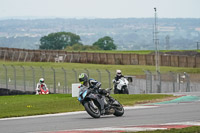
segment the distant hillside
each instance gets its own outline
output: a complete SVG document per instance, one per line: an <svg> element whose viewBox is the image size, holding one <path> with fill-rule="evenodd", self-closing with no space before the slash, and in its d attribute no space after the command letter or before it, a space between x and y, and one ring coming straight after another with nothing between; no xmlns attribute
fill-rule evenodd
<svg viewBox="0 0 200 133"><path fill-rule="evenodd" d="M119 50L154 50L153 37L153 30L154 18L142 18L102 19L56 19L44 19L24 20L14 19L4 20L0 20L0 47L28 48L29 49L37 49L39 44L39 39L43 36L53 32L58 32L62 31L71 32L80 35L83 44L91 45L100 38L106 36L112 37L117 45ZM158 18L158 22L159 30L158 36L160 41L160 49L196 49L197 45L196 41L200 41L200 19L170 19Z"/></svg>

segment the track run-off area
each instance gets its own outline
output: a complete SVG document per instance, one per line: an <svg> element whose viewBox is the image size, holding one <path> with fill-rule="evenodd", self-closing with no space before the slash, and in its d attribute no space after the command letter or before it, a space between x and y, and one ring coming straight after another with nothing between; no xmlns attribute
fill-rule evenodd
<svg viewBox="0 0 200 133"><path fill-rule="evenodd" d="M53 114L32 116L7 118L0 119L0 132L5 133L102 133L106 132L109 133L131 131L141 131L162 129L183 128L193 126L200 126L200 93L175 93L175 95L182 95L179 98L169 101L159 103L155 103L139 105L132 107L125 107L125 114L121 117L116 117L112 115L102 116L101 118L95 119L91 117L84 111L65 113Z"/></svg>

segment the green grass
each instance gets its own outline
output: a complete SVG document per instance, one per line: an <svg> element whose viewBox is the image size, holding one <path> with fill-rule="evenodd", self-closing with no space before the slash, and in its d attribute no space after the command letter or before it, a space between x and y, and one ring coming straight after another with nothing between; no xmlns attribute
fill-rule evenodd
<svg viewBox="0 0 200 133"><path fill-rule="evenodd" d="M200 133L200 126L191 126L193 127L189 127L181 129L177 129L163 130L150 131L146 131L132 132L125 132L128 133Z"/></svg>
<svg viewBox="0 0 200 133"><path fill-rule="evenodd" d="M44 114L57 113L66 112L70 112L74 111L83 110L83 107L77 102L77 98L72 98L70 94L53 94L55 95L49 94L51 95L25 95L5 96L1 96L0 99L0 118L10 117L19 116L24 116L33 115Z"/></svg>
<svg viewBox="0 0 200 133"><path fill-rule="evenodd" d="M136 54L149 54L155 52L155 50L138 50L132 51L134 50L130 51L126 50L127 51L119 50L90 50L88 51L80 51L81 52L85 52L96 53L118 53L125 54L129 53ZM200 52L200 50L158 50L161 52L165 52L180 51L195 51ZM78 53L79 51L75 51Z"/></svg>
<svg viewBox="0 0 200 133"><path fill-rule="evenodd" d="M138 103L149 102L156 99L161 99L169 97L171 95L159 95L155 94L157 95L153 94L141 94L127 95L116 94L112 95L114 98L119 100L121 104L126 105L130 105L130 106Z"/></svg>
<svg viewBox="0 0 200 133"><path fill-rule="evenodd" d="M84 110L83 106L77 101L77 98L71 97L71 94L51 94L47 95L24 95L4 96L0 96L0 118L15 117L22 116L26 116L44 114L48 114L66 112L79 111ZM161 99L167 97L171 97L171 95L150 95L144 94L130 95L126 95L120 94L122 95L111 95L123 104L124 106L129 105L133 105L138 102L145 101L153 100L154 99Z"/></svg>
<svg viewBox="0 0 200 133"><path fill-rule="evenodd" d="M145 50L131 51L127 51L113 50L105 50L107 51L102 50L98 50L96 51L79 51L82 52L96 53L115 53L126 54L130 53L135 54L149 54L155 51L153 50Z"/></svg>
<svg viewBox="0 0 200 133"><path fill-rule="evenodd" d="M156 71L155 70L155 66L150 66L132 65L113 65L97 64L93 64L75 63L63 63L45 62L8 62L0 61L0 64L19 66L31 67L29 66L38 67L38 70L41 65L44 69L51 69L51 67L58 68L60 68L61 70L62 67L66 69L71 71L74 67L75 70L78 69L83 71L84 72L86 71L83 69L88 68L86 69L90 70L96 71L96 69L104 70L107 69L114 73L116 72L114 71L118 69L122 70L123 74L126 75L144 75L144 70ZM177 72L198 73L200 73L200 68L194 68L176 67L167 67L161 66L160 69L161 73L166 73L170 71ZM0 71L2 68L2 70L4 69L1 65L0 67Z"/></svg>

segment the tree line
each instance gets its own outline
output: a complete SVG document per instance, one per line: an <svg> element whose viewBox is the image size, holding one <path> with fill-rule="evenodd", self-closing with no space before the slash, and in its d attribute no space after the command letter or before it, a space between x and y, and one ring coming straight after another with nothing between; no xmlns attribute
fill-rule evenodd
<svg viewBox="0 0 200 133"><path fill-rule="evenodd" d="M40 45L39 48L41 49L58 50L64 49L69 50L83 51L84 50L114 50L117 48L115 44L114 45L114 40L110 37L109 36L105 36L99 39L91 45L84 45L81 43L81 39L80 36L70 32L57 32L55 33L51 33L46 36L41 37L40 41Z"/></svg>

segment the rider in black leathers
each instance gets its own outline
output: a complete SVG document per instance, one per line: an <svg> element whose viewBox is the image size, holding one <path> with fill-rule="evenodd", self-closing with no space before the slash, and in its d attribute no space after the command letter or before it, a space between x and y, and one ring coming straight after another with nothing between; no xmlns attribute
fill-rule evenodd
<svg viewBox="0 0 200 133"><path fill-rule="evenodd" d="M104 89L99 88L101 87L101 83L94 79L88 79L88 78L87 74L83 73L82 72L79 76L79 80L81 84L81 87L88 87L90 89L96 89L99 94L107 95L105 94L109 93Z"/></svg>
<svg viewBox="0 0 200 133"><path fill-rule="evenodd" d="M87 74L83 73L82 72L79 76L79 80L81 84L81 85L80 89L84 89L87 88L93 90L94 90L99 94L101 95L100 98L101 99L103 98L102 95L106 96L110 95L109 94L108 91L107 91L104 89L99 88L101 87L101 83L97 81L94 79L88 79L88 78ZM104 100L100 101L98 101L102 103L104 107L107 106L103 103L105 102L101 102ZM105 109L101 110L102 115L104 112L105 114Z"/></svg>

